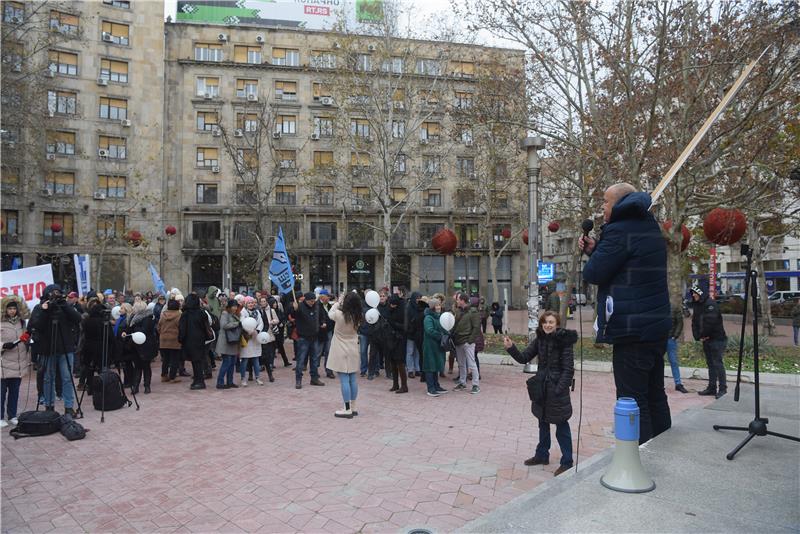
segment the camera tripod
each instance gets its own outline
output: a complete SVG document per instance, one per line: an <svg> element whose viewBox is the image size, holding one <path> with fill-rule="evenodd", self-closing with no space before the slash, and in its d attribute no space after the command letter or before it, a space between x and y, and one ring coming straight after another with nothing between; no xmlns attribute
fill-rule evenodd
<svg viewBox="0 0 800 534"><path fill-rule="evenodd" d="M744 347L744 339L747 321L747 306L748 296L751 300L754 312L752 326L753 340L755 417L747 427L713 425L714 430L731 430L748 432L748 436L725 457L729 460L733 460L736 454L755 437L768 435L800 442L800 438L779 433L768 430L768 418L761 417L760 410L759 350L758 339L758 302L757 273L752 267L752 250L747 244L741 244L741 255L746 257L747 269L745 273L745 295L739 349L739 357L737 377L734 400L739 401L742 366Z"/></svg>
<svg viewBox="0 0 800 534"><path fill-rule="evenodd" d="M44 375L44 384L47 388L47 378L51 365L58 365L56 351L56 334L60 340L62 349L66 347L62 331L59 326L59 318L51 318L50 347L50 354L44 357L44 363L43 367ZM65 352L64 355L65 358L75 401L77 403L76 418L83 418L83 414L81 406L82 397L78 397L77 389L75 385L73 373L73 366ZM57 372L54 368L52 378L53 396L55 396L56 384L55 384ZM37 403L36 412L41 404L39 396L37 394Z"/></svg>

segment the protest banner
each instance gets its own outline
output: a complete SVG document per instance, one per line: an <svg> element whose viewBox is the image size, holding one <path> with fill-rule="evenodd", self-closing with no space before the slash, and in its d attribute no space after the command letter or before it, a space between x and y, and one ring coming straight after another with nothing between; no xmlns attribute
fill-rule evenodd
<svg viewBox="0 0 800 534"><path fill-rule="evenodd" d="M4 271L0 273L0 297L4 297L11 294L15 294L23 298L30 309L37 305L46 286L53 284L53 275L51 263L37 266L9 271Z"/></svg>

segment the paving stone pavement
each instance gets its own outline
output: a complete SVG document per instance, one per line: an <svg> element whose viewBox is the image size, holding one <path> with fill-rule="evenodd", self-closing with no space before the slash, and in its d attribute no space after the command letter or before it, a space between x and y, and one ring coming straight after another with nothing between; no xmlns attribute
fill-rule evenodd
<svg viewBox="0 0 800 534"><path fill-rule="evenodd" d="M153 394L138 396L142 409L127 408L107 413L104 424L87 397L83 425L91 430L83 441L67 442L60 434L14 441L5 429L2 433L2 532L118 532L405 532L416 526L439 532L449 532L552 478L560 453L554 438L550 466L525 467L522 462L535 449L537 432L520 367L484 364L480 395L452 392L437 398L427 397L420 381L410 381L410 392L401 396L389 392L390 380L359 380L358 416L351 420L333 418L341 399L338 383L328 379L326 387L309 387L307 375L303 390L295 390L292 370L278 367L275 382L232 390L212 389L190 392L188 380L176 385L157 382L161 364L155 362ZM613 379L609 372L583 374L583 409L579 462L612 444ZM670 387L668 393L673 413L708 404L708 398L677 393ZM571 422L574 443L577 439L579 380L573 399L575 414ZM27 398L27 410L35 407L35 381ZM19 411L25 410L27 385L23 382ZM705 385L691 379L685 383L693 391ZM442 381L444 388L452 384L449 377Z"/></svg>

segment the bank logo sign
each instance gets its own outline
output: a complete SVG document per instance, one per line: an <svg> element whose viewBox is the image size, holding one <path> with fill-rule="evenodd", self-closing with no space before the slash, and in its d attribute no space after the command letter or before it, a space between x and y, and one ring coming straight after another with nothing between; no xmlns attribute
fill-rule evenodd
<svg viewBox="0 0 800 534"><path fill-rule="evenodd" d="M349 22L368 23L380 22L383 18L383 0L178 0L176 13L178 22L183 22L226 25L285 27L303 29L330 29L343 18Z"/></svg>

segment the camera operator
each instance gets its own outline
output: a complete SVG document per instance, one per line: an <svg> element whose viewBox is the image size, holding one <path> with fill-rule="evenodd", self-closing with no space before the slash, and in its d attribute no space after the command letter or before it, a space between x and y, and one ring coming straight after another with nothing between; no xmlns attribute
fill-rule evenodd
<svg viewBox="0 0 800 534"><path fill-rule="evenodd" d="M82 366L81 381L88 394L92 394L91 388L94 372L100 372L103 364L103 354L105 349L106 367L114 362L114 339L110 311L98 299L94 298L87 303L88 316L84 317L82 324L83 338Z"/></svg>
<svg viewBox="0 0 800 534"><path fill-rule="evenodd" d="M56 367L60 372L65 412L74 416L73 404L75 400L72 385L71 372L74 360L75 343L72 330L80 324L81 316L75 308L68 304L59 286L52 284L46 287L39 304L35 307L31 315L30 324L39 334L38 340L40 359L45 370L44 385L44 397L46 410L53 411L55 399L55 381Z"/></svg>

